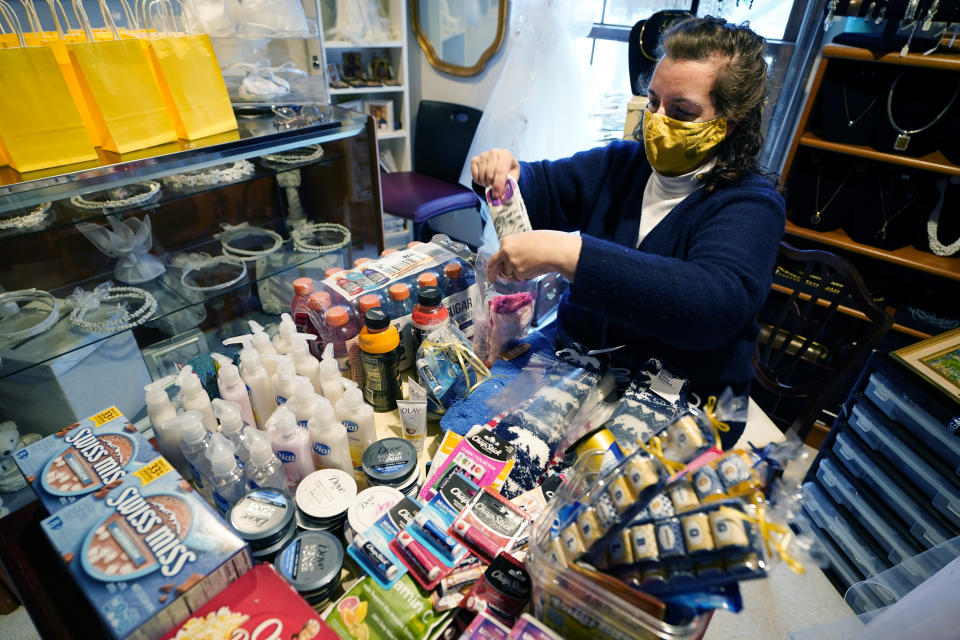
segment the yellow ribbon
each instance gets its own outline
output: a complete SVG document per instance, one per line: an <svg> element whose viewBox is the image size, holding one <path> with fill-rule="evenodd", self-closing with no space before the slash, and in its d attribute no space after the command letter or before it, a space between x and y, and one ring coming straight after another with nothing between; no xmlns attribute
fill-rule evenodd
<svg viewBox="0 0 960 640"><path fill-rule="evenodd" d="M715 436L715 445L719 448L721 440L719 432L728 432L730 428L728 424L719 420L716 416L717 396L710 396L707 401L704 407L704 412L709 420Z"/></svg>
<svg viewBox="0 0 960 640"><path fill-rule="evenodd" d="M477 387L488 379L494 377L486 366L470 348L458 341L448 342L437 342L424 340L421 346L427 354L435 356L445 351L452 360L454 356L464 374L468 386L464 397L469 396ZM475 382L470 383L470 366L474 371Z"/></svg>
<svg viewBox="0 0 960 640"><path fill-rule="evenodd" d="M684 470L685 464L668 458L664 455L663 450L662 441L659 436L653 436L646 445L642 441L638 440L638 444L650 455L659 460L666 469L670 477Z"/></svg>
<svg viewBox="0 0 960 640"><path fill-rule="evenodd" d="M805 570L802 564L788 552L788 547L793 534L787 525L771 522L766 517L766 504L761 494L755 493L751 500L757 511L756 517L749 515L737 509L725 506L719 507L719 511L724 515L732 519L739 519L755 525L764 541L765 547L768 555L772 555L773 551L796 573L803 574Z"/></svg>

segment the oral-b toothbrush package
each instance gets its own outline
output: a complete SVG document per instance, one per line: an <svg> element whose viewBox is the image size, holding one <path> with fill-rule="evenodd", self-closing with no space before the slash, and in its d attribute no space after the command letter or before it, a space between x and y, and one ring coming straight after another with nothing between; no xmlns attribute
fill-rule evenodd
<svg viewBox="0 0 960 640"><path fill-rule="evenodd" d="M421 505L412 499L405 497L382 516L366 531L356 534L347 549L348 554L385 590L389 590L408 570L397 558L390 546L390 541L408 525L421 509Z"/></svg>

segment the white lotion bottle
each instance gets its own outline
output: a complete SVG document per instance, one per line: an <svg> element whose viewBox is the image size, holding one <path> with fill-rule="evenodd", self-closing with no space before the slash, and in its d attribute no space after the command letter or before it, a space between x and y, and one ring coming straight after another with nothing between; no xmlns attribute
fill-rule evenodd
<svg viewBox="0 0 960 640"><path fill-rule="evenodd" d="M342 398L335 404L336 417L341 420L348 433L351 461L355 474L359 481L365 482L365 476L362 469L362 457L365 450L377 440L373 407L364 402L362 392L354 382L344 379L342 382L344 389Z"/></svg>
<svg viewBox="0 0 960 640"><path fill-rule="evenodd" d="M180 429L168 423L176 416L176 408L167 393L166 388L176 383L177 375L170 375L145 385L145 398L147 411L160 452L175 468L183 477L187 478L191 475L186 461L180 449Z"/></svg>
<svg viewBox="0 0 960 640"><path fill-rule="evenodd" d="M242 420L248 424L256 424L251 403L246 384L241 377L238 367L227 357L217 353L210 354L218 364L217 382L221 398L239 404Z"/></svg>
<svg viewBox="0 0 960 640"><path fill-rule="evenodd" d="M298 427L307 428L308 420L316 413L316 394L311 383L307 378L300 376L281 376L282 382L292 390L292 394L285 404L286 408L294 413Z"/></svg>
<svg viewBox="0 0 960 640"><path fill-rule="evenodd" d="M210 399L201 382L199 377L194 373L191 365L185 365L178 375L177 385L181 392L181 405L185 411L197 411L201 413L203 426L210 433L217 431L217 424Z"/></svg>
<svg viewBox="0 0 960 640"><path fill-rule="evenodd" d="M211 435L204 427L202 413L190 410L183 413L169 422L181 430L181 449L190 471L197 491L208 501L212 501L212 492L209 479L209 461L205 455L210 442Z"/></svg>
<svg viewBox="0 0 960 640"><path fill-rule="evenodd" d="M275 395L269 373L263 363L260 353L252 345L252 336L240 336L223 341L225 345L239 343L243 344L240 354L240 373L249 391L251 405L256 426L263 429L270 416L276 407Z"/></svg>
<svg viewBox="0 0 960 640"><path fill-rule="evenodd" d="M292 339L291 348L289 354L295 365L297 374L308 378L313 386L316 393L321 393L319 382L319 374L320 364L318 360L310 353L308 341L312 340L316 340L316 336L310 334L296 333Z"/></svg>
<svg viewBox="0 0 960 640"><path fill-rule="evenodd" d="M289 313L283 313L281 316L281 321L278 328L278 333L273 339L273 346L277 353L282 354L289 354L297 332L296 324Z"/></svg>
<svg viewBox="0 0 960 640"><path fill-rule="evenodd" d="M211 471L211 481L214 504L219 513L223 516L245 495L245 482L243 473L236 461L234 446L221 432L213 434L205 455L208 459Z"/></svg>
<svg viewBox="0 0 960 640"><path fill-rule="evenodd" d="M282 376L296 376L296 368L291 358L286 355L274 354L265 357L264 360L268 362L273 362L275 372L271 377L271 381L275 396L275 404L279 406L284 403L291 397L292 391L281 379Z"/></svg>
<svg viewBox="0 0 960 640"><path fill-rule="evenodd" d="M308 431L298 426L294 414L282 404L274 413L267 430L270 434L273 451L283 464L283 468L288 490L291 495L295 494L297 487L302 479L315 470L313 464L312 453Z"/></svg>
<svg viewBox="0 0 960 640"><path fill-rule="evenodd" d="M317 409L314 416L309 419L308 425L315 466L319 469L334 468L350 473L354 473L350 450L349 438L345 427L337 418L333 406L325 398L318 398L317 403Z"/></svg>
<svg viewBox="0 0 960 640"><path fill-rule="evenodd" d="M251 338L251 344L258 352L262 358L268 355L276 355L277 352L263 326L253 320L249 320L248 323L252 331ZM272 376L276 372L271 361L264 359L264 365L267 369L268 375Z"/></svg>
<svg viewBox="0 0 960 640"><path fill-rule="evenodd" d="M340 400L343 394L343 389L342 378L337 360L334 355L334 346L331 342L325 346L318 370L318 385L323 396L334 405Z"/></svg>
<svg viewBox="0 0 960 640"><path fill-rule="evenodd" d="M234 455L241 464L245 464L249 457L249 452L246 446L245 437L243 430L246 425L242 419L240 407L237 403L218 398L211 401L220 425L220 433L230 441L234 447Z"/></svg>
<svg viewBox="0 0 960 640"><path fill-rule="evenodd" d="M264 488L274 488L287 493L287 486L282 463L273 452L270 440L267 434L249 426L244 429L247 446L250 452L250 458L244 468L247 486L251 489Z"/></svg>

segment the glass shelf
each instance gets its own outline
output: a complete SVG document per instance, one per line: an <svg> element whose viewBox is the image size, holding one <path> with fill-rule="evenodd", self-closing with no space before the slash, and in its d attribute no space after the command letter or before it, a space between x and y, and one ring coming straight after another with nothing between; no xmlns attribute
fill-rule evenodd
<svg viewBox="0 0 960 640"><path fill-rule="evenodd" d="M194 141L181 141L122 155L97 149L99 160L23 174L6 167L0 169L0 212L33 207L43 202L63 200L72 196L159 178L175 173L202 169L227 162L250 158L357 135L365 125L367 116L328 105L318 105L321 117L317 122L300 125L285 125L280 130L270 109L244 109L237 114L238 130Z"/></svg>

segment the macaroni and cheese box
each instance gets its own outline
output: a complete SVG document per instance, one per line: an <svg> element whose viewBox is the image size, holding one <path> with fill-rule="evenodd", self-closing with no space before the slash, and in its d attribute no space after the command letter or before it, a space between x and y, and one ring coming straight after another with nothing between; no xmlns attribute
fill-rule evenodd
<svg viewBox="0 0 960 640"><path fill-rule="evenodd" d="M115 486L127 475L160 455L149 442L123 415L116 407L110 407L86 419L68 426L16 452L14 458L20 470L50 515L68 505L107 486Z"/></svg>
<svg viewBox="0 0 960 640"><path fill-rule="evenodd" d="M43 520L40 525L72 577L115 639L156 640L250 569L251 562L247 546L204 501L163 457L156 458L125 475L117 486L108 484Z"/></svg>
<svg viewBox="0 0 960 640"><path fill-rule="evenodd" d="M331 630L316 611L279 575L271 564L259 564L198 610L174 630L164 636L163 640L200 640L244 638L271 638L301 640L339 640L339 636Z"/></svg>

